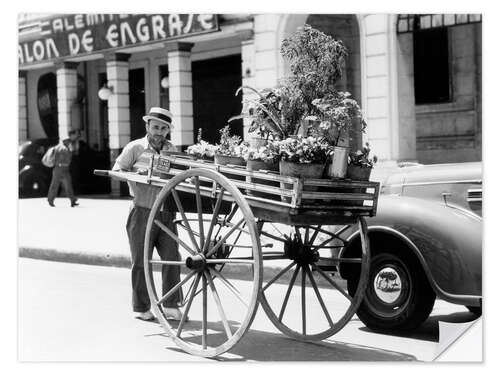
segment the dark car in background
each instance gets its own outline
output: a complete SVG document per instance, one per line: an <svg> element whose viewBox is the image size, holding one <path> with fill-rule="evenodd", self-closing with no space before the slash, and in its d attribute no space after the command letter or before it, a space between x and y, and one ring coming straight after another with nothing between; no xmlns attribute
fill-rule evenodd
<svg viewBox="0 0 500 375"><path fill-rule="evenodd" d="M417 165L401 168L381 179L381 189L376 216L367 219L371 252L370 275L365 297L356 314L366 326L377 331L412 330L419 326L431 313L436 297L448 302L465 306L475 314L481 314L482 300L482 164L478 162L467 163L432 165ZM342 257L356 257L360 252L359 228L352 226L339 229L348 244L341 250ZM341 276L348 280L349 293L353 294L357 285L357 275L346 265L340 268Z"/></svg>
<svg viewBox="0 0 500 375"><path fill-rule="evenodd" d="M58 138L44 138L24 142L18 147L19 179L19 198L38 197L43 197L47 195L52 175L52 169L44 166L41 161L42 157L49 148L57 144ZM109 169L109 153L101 151L96 151L88 147L84 141L80 141L79 155L74 157L71 164L70 169L76 194L106 194L110 192L109 180L97 177L93 173L93 169Z"/></svg>

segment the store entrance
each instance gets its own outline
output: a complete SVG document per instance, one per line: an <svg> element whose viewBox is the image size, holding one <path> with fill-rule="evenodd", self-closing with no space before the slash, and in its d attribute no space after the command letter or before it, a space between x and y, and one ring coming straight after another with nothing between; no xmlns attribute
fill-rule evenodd
<svg viewBox="0 0 500 375"><path fill-rule="evenodd" d="M202 128L203 135L203 139L214 144L219 141L219 130L227 124L227 120L233 116L241 113L241 94L235 97L235 92L242 85L241 62L241 54L207 60L195 61L192 64L193 98L194 138L195 143L199 127ZM241 120L231 122L231 133L243 137L243 124Z"/></svg>
<svg viewBox="0 0 500 375"><path fill-rule="evenodd" d="M129 70L129 91L130 113L130 132L131 140L133 140L144 137L146 133L144 122L142 118L145 114L145 83L144 68Z"/></svg>

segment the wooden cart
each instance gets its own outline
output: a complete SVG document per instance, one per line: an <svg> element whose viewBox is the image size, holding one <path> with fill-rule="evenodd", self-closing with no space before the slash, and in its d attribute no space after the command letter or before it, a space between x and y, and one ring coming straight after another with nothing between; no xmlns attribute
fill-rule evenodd
<svg viewBox="0 0 500 375"><path fill-rule="evenodd" d="M375 216L379 189L379 183L362 181L315 179L305 180L265 171L247 171L244 167L224 166L171 154L142 161L142 173L101 171L95 173L136 184L136 203L151 208L146 232L144 258L147 286L153 310L168 335L186 352L205 357L216 356L232 348L249 328L260 304L271 321L281 332L295 339L310 341L328 338L346 325L355 313L363 298L368 278L370 255L365 216ZM180 257L176 260L163 260L155 257L153 251L153 235L162 230L178 244ZM170 290L162 291L160 273L153 271L164 266L181 267L181 281ZM167 320L163 304L168 297L181 291L183 316L180 322ZM347 251L341 233L351 225L358 224L360 245L356 251ZM173 231L157 219L161 210L173 210L178 213ZM141 201L141 195L152 195L157 199Z"/></svg>

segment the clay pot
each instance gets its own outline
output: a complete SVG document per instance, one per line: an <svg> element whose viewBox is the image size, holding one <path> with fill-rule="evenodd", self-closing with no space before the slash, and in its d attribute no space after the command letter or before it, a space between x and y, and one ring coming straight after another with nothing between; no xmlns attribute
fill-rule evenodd
<svg viewBox="0 0 500 375"><path fill-rule="evenodd" d="M280 174L282 175L307 179L318 179L322 177L325 168L325 164L313 163L297 163L285 161L280 161L279 166ZM281 183L281 188L292 189L294 185L285 183ZM309 186L304 188L304 190L311 191L317 190L316 187ZM290 202L290 197L282 197L282 201Z"/></svg>
<svg viewBox="0 0 500 375"><path fill-rule="evenodd" d="M370 180L369 179L371 174L372 168L357 166L359 165L349 165L347 168L347 172L346 177L353 180L366 181Z"/></svg>

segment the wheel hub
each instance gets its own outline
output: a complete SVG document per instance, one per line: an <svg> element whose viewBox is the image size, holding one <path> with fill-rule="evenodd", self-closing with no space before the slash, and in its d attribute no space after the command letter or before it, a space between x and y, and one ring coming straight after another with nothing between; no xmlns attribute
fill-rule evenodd
<svg viewBox="0 0 500 375"><path fill-rule="evenodd" d="M402 283L401 277L397 271L397 270L391 267L385 267L380 270L373 279L375 292L378 298L384 303L391 304L395 302L400 298L402 291L401 287Z"/></svg>
<svg viewBox="0 0 500 375"><path fill-rule="evenodd" d="M313 250L310 246L304 245L296 235L293 239L291 238L287 239L284 245L284 252L286 256L290 259L295 261L300 264L311 264L316 263L319 259L319 254L317 250Z"/></svg>
<svg viewBox="0 0 500 375"><path fill-rule="evenodd" d="M205 257L201 254L198 254L191 257L186 258L186 266L190 269L198 271L202 271L206 266L206 261Z"/></svg>

